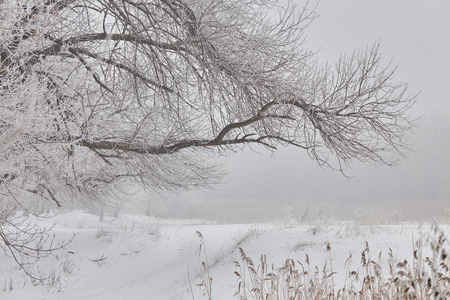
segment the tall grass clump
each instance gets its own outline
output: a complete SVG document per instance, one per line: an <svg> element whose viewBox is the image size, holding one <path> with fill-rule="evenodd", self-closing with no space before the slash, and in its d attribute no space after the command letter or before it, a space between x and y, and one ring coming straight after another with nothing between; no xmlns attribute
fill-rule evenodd
<svg viewBox="0 0 450 300"><path fill-rule="evenodd" d="M331 258L325 263L324 268L310 267L308 254L304 263L293 259L287 259L281 267L277 268L268 264L266 257L262 255L257 266L253 262L251 258L247 256L242 248L240 248L240 261L235 262L238 269L235 273L238 278L238 294L241 299L284 299L288 300L301 299L450 299L450 261L446 247L447 240L443 232L434 227L435 238L430 242L432 255L423 257L421 241L417 242L413 250L413 261L395 261L391 248L388 254L388 272L383 272L380 253L376 262L371 258L369 245L366 241L366 246L361 255L360 265L362 271L349 271L347 267L351 257L346 260L346 277L343 287L335 287L333 278L336 273L326 265L331 263ZM327 244L327 249L331 254L329 246Z"/></svg>
<svg viewBox="0 0 450 300"><path fill-rule="evenodd" d="M308 254L303 262L288 258L281 267L276 267L267 261L266 255L261 255L256 263L246 254L243 248L239 248L239 259L234 262L237 269L234 273L238 280L236 295L237 299L244 300L250 299L259 300L335 299L450 299L450 262L447 238L438 227L434 225L432 237L427 241L431 248L431 255L425 256L423 252L423 240L419 240L414 243L412 260L395 260L392 248L389 248L387 263L387 268L383 269L381 251L374 260L372 259L368 241L361 253L360 266L358 271L350 270L351 254L345 262L345 279L343 285L336 287L334 278L335 274L332 267L331 246L327 245L329 257L322 268L311 266ZM208 299L212 299L211 285L209 284ZM208 272L206 278L213 282Z"/></svg>
<svg viewBox="0 0 450 300"><path fill-rule="evenodd" d="M287 259L282 267L275 269L273 265L268 265L266 255L261 255L258 266L253 263L252 259L246 255L243 249L239 247L240 253L240 262L235 260L235 264L238 269L235 273L239 280L237 291L236 293L240 299L328 299L334 295L333 287L330 280L334 273L328 273L326 264L321 271L316 267L311 271L300 262L292 259ZM307 255L307 260L309 264L309 260ZM312 276L309 275L310 271Z"/></svg>

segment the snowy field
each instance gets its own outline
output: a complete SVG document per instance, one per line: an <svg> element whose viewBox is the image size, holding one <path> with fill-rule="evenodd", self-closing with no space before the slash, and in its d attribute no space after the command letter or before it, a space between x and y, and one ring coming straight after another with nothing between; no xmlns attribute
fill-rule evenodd
<svg viewBox="0 0 450 300"><path fill-rule="evenodd" d="M430 251L429 242L436 239L431 226L414 224L365 226L352 223L302 225L290 220L260 224L216 224L211 222L191 220L166 220L137 215L122 215L118 218L109 217L103 222L99 222L98 217L80 212L62 213L53 218L36 221L41 225L50 225L57 222L52 231L57 235L57 239L69 239L75 234L73 241L66 248L55 253L53 257L42 260L33 266L34 274L50 274L50 278L42 282L29 279L11 259L2 255L0 262L0 299L198 299L208 299L207 290L199 283L211 282L211 299L237 299L236 293L240 282L236 272L246 277L240 247L245 253L246 257L251 258L257 268L262 254L266 255L267 266L277 269L289 258L295 260L297 268L308 270L312 275L317 265L319 274L335 272L330 283L339 288L349 283L350 278L346 275L353 271L362 275L361 254L369 245L371 259L377 262L382 268L383 276L389 277L389 265L388 261L390 250L396 264L405 260L412 261L413 249L419 249L419 243L423 244L424 257ZM440 225L444 233L450 231L450 226ZM247 283L251 279L247 273ZM356 283L362 280L353 278Z"/></svg>

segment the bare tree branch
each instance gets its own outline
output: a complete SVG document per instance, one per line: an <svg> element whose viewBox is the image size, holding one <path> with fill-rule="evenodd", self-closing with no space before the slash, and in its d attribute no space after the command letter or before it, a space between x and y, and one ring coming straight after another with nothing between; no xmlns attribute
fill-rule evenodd
<svg viewBox="0 0 450 300"><path fill-rule="evenodd" d="M220 173L209 157L217 153L224 154L240 150L244 145L259 144L273 150L280 146L297 147L319 163L342 171L354 160L391 165L410 151L407 139L415 121L407 114L416 97L407 95L406 85L394 81L395 68L382 63L377 45L342 58L333 65L320 66L316 55L305 47L305 31L314 17L314 11L290 4L283 8L271 1L249 0L234 1L216 0L97 0L38 0L18 5L16 1L8 0L0 4L2 27L0 54L0 93L2 109L0 113L0 142L2 169L0 186L5 197L20 199L34 191L41 191L32 195L63 206L65 199L100 199L124 190L130 181L155 191L174 190L212 184ZM279 18L270 20L267 14L279 10Z"/></svg>

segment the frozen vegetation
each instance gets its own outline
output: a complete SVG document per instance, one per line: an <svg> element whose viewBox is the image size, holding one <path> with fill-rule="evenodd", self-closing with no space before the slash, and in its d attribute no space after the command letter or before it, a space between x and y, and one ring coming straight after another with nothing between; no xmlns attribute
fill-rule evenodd
<svg viewBox="0 0 450 300"><path fill-rule="evenodd" d="M380 35L341 54L329 44L337 56L330 61L307 43L307 30L320 13L314 4L266 0L173 0L169 1L93 0L0 0L0 248L0 299L364 299L447 298L449 281L448 226L424 225L379 219L380 212L359 213L353 221L340 222L287 210L280 220L260 201L271 199L266 190L251 186L251 178L262 181L255 166L242 182L254 202L246 202L250 212L257 216L254 206L264 207L273 221L253 224L248 213L231 205L247 197L228 197L221 192L227 211L245 217L246 223L195 220L201 213L213 219L211 207L197 202L197 207L177 204L175 213L196 214L189 219L177 216L163 219L127 214L102 218L83 212L110 205L123 205L137 186L153 196L216 185L226 171L218 160L247 149L274 151L287 146L318 164L349 176L348 167L362 162L387 167L397 164L415 150L418 154L415 164L401 175L365 177L374 189L330 189L336 185L321 174L316 181L305 165L294 167L292 156L284 173L291 183L271 170L277 190L275 207L283 206L280 182L286 182L295 203L331 201L342 209L341 197L382 204L398 199L409 209L418 202L420 213L426 213L423 199L434 199L441 214L448 203L448 159L444 155L448 146L448 118L431 118L427 127L433 135L423 134L422 149L412 149L411 137L419 123L414 107L423 79L410 78L414 88L410 89L389 58L381 57ZM444 49L438 63L446 75L447 52L438 33L440 43L423 41L424 34L409 28L427 47L427 56L420 52L404 64L418 68L405 73L418 73L437 83L441 75L428 58L436 57L432 45ZM81 209L52 216L31 216L36 210L52 211L75 208ZM445 98L447 91L429 96L425 84L424 103L431 108L428 99ZM335 35L346 44L342 29L337 35L327 31L326 40ZM297 180L290 170L301 170L304 180ZM349 18L333 11L339 19L332 27ZM225 210L215 205L215 211L224 216ZM425 68L417 57L425 57ZM402 50L396 57L408 57ZM382 177L388 184L372 179ZM360 30L363 24L351 23ZM390 216L391 207L383 206ZM363 195L371 194L376 202ZM421 48L411 44L408 49Z"/></svg>
<svg viewBox="0 0 450 300"><path fill-rule="evenodd" d="M383 225L379 224L363 225L357 222L327 222L319 219L315 222L301 223L290 215L277 222L253 224L221 224L198 220L166 220L137 215L122 215L117 218L107 216L102 223L96 216L76 211L62 214L52 218L32 219L40 226L49 226L57 222L51 232L56 234L56 240L73 240L64 248L30 266L30 273L36 277L48 277L44 280L32 279L23 272L10 256L1 255L0 268L0 299L291 299L336 299L345 295L350 299L362 297L368 300L378 295L383 299L403 299L408 295L415 295L420 299L436 299L448 292L449 274L449 263L446 250L449 246L443 235L450 229L448 225L437 226L412 224Z"/></svg>

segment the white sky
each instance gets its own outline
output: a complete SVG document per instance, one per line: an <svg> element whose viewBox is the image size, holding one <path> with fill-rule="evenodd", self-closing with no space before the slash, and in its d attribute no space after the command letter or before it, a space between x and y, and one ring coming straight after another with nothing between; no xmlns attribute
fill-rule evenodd
<svg viewBox="0 0 450 300"><path fill-rule="evenodd" d="M442 108L449 109L450 82L450 1L442 0L398 0L394 1L382 0L324 0L319 3L317 11L320 16L313 23L309 30L308 41L313 49L321 48L320 56L332 61L337 59L340 53L350 53L355 49L363 49L380 40L381 44L381 51L386 62L393 58L393 64L398 66L397 80L408 82L412 92L422 91L417 107L424 112Z"/></svg>
<svg viewBox="0 0 450 300"><path fill-rule="evenodd" d="M205 212L205 204L212 215L220 215L220 209L224 215L227 207L234 206L235 211L250 212L264 216L276 214L273 209L281 211L285 205L299 207L312 203L320 203L331 208L350 209L360 205L377 203L381 206L394 203L403 210L404 206L410 207L413 197L416 208L421 210L425 200L433 197L439 200L435 205L435 211L443 211L450 206L450 190L442 185L448 185L450 162L448 151L450 137L449 126L442 130L437 142L429 146L430 128L440 126L435 119L449 122L450 94L450 0L322 0L317 7L318 18L313 22L308 31L307 42L312 51L320 49L319 56L322 61L335 62L343 52L350 54L355 50L368 48L380 40L382 57L386 63L392 60L394 66L399 66L394 80L408 83L410 94L421 92L414 110L414 115L424 115L420 124L422 133L418 135L419 144L414 147L415 152L402 166L394 168L376 168L370 165L357 166L349 172L356 177L350 182L340 174L329 170L323 170L303 152L297 149L282 149L273 156L264 150L260 155L246 149L243 154L235 154L225 165L230 171L227 181L215 191L195 191L179 195L178 199L183 206L193 202ZM311 8L316 4L311 1Z"/></svg>

